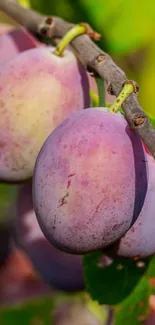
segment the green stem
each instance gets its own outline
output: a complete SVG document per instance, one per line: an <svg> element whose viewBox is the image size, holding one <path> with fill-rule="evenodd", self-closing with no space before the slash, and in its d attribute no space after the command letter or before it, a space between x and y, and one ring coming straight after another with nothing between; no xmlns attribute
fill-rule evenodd
<svg viewBox="0 0 155 325"><path fill-rule="evenodd" d="M91 106L92 107L98 107L99 105L99 98L98 94L96 94L91 88L89 94L90 92Z"/></svg>
<svg viewBox="0 0 155 325"><path fill-rule="evenodd" d="M56 48L53 53L58 56L63 56L64 51L65 49L73 39L79 35L87 33L85 32L87 31L85 26L81 25L75 25L74 27L67 32L56 47Z"/></svg>
<svg viewBox="0 0 155 325"><path fill-rule="evenodd" d="M98 107L105 107L105 93L104 86L104 82L101 78L97 77L96 80L98 91L99 100Z"/></svg>
<svg viewBox="0 0 155 325"><path fill-rule="evenodd" d="M119 95L116 99L115 103L111 105L110 112L112 113L116 113L120 110L121 106L128 96L134 91L134 87L132 83L126 83L123 88Z"/></svg>

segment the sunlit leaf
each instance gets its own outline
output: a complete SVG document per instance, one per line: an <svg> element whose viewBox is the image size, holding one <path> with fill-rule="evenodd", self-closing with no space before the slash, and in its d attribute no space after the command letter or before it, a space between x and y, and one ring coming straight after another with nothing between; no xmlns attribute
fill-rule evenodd
<svg viewBox="0 0 155 325"><path fill-rule="evenodd" d="M145 320L147 316L148 305L149 291L148 282L146 278L144 276L140 282L131 295L118 307L118 311L115 314L115 320L114 325L120 325L124 324L129 325L137 325L141 324L141 322Z"/></svg>
<svg viewBox="0 0 155 325"><path fill-rule="evenodd" d="M118 306L116 308L114 325L123 325L121 324L130 325L140 325L147 319L148 315L148 303L149 297L151 294L155 294L155 257L153 257L146 273L142 278L137 286L129 296Z"/></svg>
<svg viewBox="0 0 155 325"><path fill-rule="evenodd" d="M83 259L84 272L87 291L89 292L93 300L98 300L100 304L108 304L112 305L117 304L127 297L136 286L140 280L142 276L146 271L149 264L149 258L147 259L138 261L129 259L118 259L113 261L109 264L102 263L103 256L102 252L97 252L86 255Z"/></svg>

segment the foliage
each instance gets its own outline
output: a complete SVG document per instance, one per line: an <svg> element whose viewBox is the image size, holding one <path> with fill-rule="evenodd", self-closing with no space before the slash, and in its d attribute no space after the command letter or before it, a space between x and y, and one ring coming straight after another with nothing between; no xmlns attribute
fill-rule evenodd
<svg viewBox="0 0 155 325"><path fill-rule="evenodd" d="M140 261L134 260L123 259L111 260L110 263L104 263L104 256L102 252L99 252L90 254L84 257L84 269L85 273L86 287L88 291L91 295L93 299L98 300L102 304L108 304L112 305L117 304L127 297L136 286L140 280L142 276L146 271L149 264L149 259L141 260Z"/></svg>

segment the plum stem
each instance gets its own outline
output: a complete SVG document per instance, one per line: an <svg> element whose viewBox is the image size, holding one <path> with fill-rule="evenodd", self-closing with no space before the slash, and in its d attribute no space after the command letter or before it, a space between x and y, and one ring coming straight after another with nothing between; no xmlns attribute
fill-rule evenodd
<svg viewBox="0 0 155 325"><path fill-rule="evenodd" d="M99 105L99 97L97 93L95 93L91 88L89 94L90 92L91 106L92 107L98 107Z"/></svg>
<svg viewBox="0 0 155 325"><path fill-rule="evenodd" d="M65 49L74 38L80 35L87 33L87 29L85 25L84 24L82 25L78 24L80 25L75 25L73 28L68 31L60 41L53 53L58 56L63 56L64 51Z"/></svg>
<svg viewBox="0 0 155 325"><path fill-rule="evenodd" d="M99 100L98 106L101 107L105 107L105 95L104 86L104 82L100 77L96 77L96 81L98 90Z"/></svg>
<svg viewBox="0 0 155 325"><path fill-rule="evenodd" d="M117 113L121 107L121 106L128 96L133 92L134 92L134 86L130 81L129 83L125 83L125 85L124 85L122 90L119 95L116 99L116 100L112 105L110 109L110 112L113 113Z"/></svg>

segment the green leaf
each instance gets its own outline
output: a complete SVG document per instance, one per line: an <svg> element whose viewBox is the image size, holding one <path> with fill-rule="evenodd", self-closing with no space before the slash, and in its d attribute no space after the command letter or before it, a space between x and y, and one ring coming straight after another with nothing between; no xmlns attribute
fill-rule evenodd
<svg viewBox="0 0 155 325"><path fill-rule="evenodd" d="M145 320L147 316L148 306L149 290L147 278L143 277L140 282L138 286L137 286L132 294L118 307L118 311L115 314L115 318L114 325L123 325L121 324L130 325L137 325L141 324L143 320Z"/></svg>
<svg viewBox="0 0 155 325"><path fill-rule="evenodd" d="M138 261L126 259L120 259L112 261L109 265L105 266L102 262L103 256L103 252L96 252L84 256L83 261L84 271L86 286L87 291L91 294L92 299L97 300L101 304L108 304L112 305L117 304L127 297L136 286L140 280L145 271L146 271L149 264L149 258L142 260Z"/></svg>
<svg viewBox="0 0 155 325"><path fill-rule="evenodd" d="M114 324L112 325L123 325L121 324L130 325L141 325L143 321L147 318L148 314L148 301L149 297L151 294L155 294L155 257L153 257L150 262L148 269L146 273L142 278L138 285L125 301L123 301L123 303L116 307L115 318Z"/></svg>

